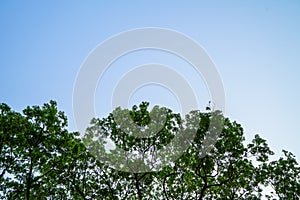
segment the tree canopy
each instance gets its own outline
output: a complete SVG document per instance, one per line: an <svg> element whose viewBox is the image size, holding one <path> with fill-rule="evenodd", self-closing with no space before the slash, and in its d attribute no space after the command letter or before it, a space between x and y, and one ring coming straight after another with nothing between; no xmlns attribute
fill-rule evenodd
<svg viewBox="0 0 300 200"><path fill-rule="evenodd" d="M266 140L256 134L250 143L246 144L242 125L223 116L219 111L208 110L204 112L192 111L183 118L178 114L167 108L154 107L150 111L148 102L144 102L137 106L133 106L131 110L118 108L106 117L101 119L92 119L89 127L82 138L78 132L68 132L67 127L67 119L63 112L59 111L56 102L52 101L41 106L34 106L28 107L21 113L14 111L6 104L0 104L0 199L97 199L200 199L260 199L264 197L268 199L300 199L300 168L294 155L290 152L283 150L283 156L277 160L269 161L270 156L274 154L267 144ZM203 156L203 147L211 126L213 116L219 116L222 121L222 129L216 141L209 146L209 151ZM160 127L156 133L144 131L150 125L151 118L157 114L160 109L167 113L162 124L157 121ZM130 120L143 129L138 129L137 134L143 130L144 136L129 133L119 124L126 121ZM125 119L115 117L115 112L122 113L129 113ZM273 192L269 194L263 193L264 187L271 187ZM192 140L188 136L193 130L195 134ZM114 144L114 148L106 149L109 143Z"/></svg>

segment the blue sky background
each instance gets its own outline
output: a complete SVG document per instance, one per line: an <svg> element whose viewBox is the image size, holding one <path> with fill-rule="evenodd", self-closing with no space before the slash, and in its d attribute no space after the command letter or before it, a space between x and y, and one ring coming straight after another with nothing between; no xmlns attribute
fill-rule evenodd
<svg viewBox="0 0 300 200"><path fill-rule="evenodd" d="M57 100L60 109L66 112L69 120L69 130L76 130L72 110L72 93L77 74L81 65L92 49L111 36L130 29L148 27L158 27L174 29L191 37L203 46L216 65L222 78L226 95L226 115L233 120L237 120L244 127L247 140L249 140L257 133L267 140L272 149L279 154L282 148L295 153L299 161L300 153L299 143L300 139L300 108L299 104L300 100L300 5L299 1L260 1L255 1L149 1L19 1L0 1L0 42L1 46L0 59L1 78L0 83L0 101L8 104L15 110L20 111L28 105L41 105L51 99ZM143 63L153 58L157 61L168 61L168 56L151 52L146 57L145 51L143 56L133 54L118 63L128 65L132 62ZM190 78L192 86L204 94L207 93L201 79L195 82L192 73L188 74L189 70L183 71ZM165 90L161 99L155 97L154 101L161 101L168 103L172 109L173 97ZM118 80L119 76L113 72L102 80L107 87L112 87L109 80ZM155 88L146 88L133 98L133 103L149 91L155 92ZM107 96L102 98L98 87L96 96L97 102L106 101ZM181 63L174 58L172 63ZM207 102L205 98L199 101ZM179 105L173 104L174 109Z"/></svg>

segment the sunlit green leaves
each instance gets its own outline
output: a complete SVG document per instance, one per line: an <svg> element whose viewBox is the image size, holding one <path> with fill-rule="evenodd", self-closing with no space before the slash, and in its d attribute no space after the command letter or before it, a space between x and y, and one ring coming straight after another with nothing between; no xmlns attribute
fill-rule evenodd
<svg viewBox="0 0 300 200"><path fill-rule="evenodd" d="M121 125L116 122L113 112L105 118L99 119L93 119L83 138L79 139L79 132L71 133L67 131L67 119L63 112L58 110L56 102L52 101L42 106L35 106L27 107L22 113L14 112L7 104L0 104L0 199L99 199L103 200L118 199L212 199L260 199L265 195L263 191L265 186L270 186L274 191L265 197L269 199L299 199L300 193L300 168L294 155L287 151L283 151L284 156L277 160L269 161L269 157L274 154L268 146L266 140L256 134L250 144L245 144L244 132L241 125L223 116L221 112L209 110L206 112L192 111L183 118L178 113L173 113L170 109L156 106L149 110L149 103L145 102L138 106L134 106L130 109L119 109L118 112L130 113L123 119L125 124L129 118L144 131L140 134L132 134L123 129ZM212 144L208 139L213 129L217 129L221 125L221 132ZM127 169L122 161L128 157L127 151L137 153L136 159L127 159ZM153 171L153 164L158 160L162 163L159 170ZM107 149L109 141L114 143L115 148ZM165 119L161 121L161 110L166 113ZM160 130L153 135L146 130ZM203 148L209 148L204 157ZM145 159L146 155L157 160ZM110 166L111 161L119 170ZM150 125L151 121L158 123L156 128L155 123ZM138 171L144 167L144 172Z"/></svg>

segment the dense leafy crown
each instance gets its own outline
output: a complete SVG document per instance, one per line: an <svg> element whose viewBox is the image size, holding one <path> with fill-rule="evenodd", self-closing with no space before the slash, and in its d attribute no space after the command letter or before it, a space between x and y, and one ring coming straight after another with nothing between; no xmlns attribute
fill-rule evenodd
<svg viewBox="0 0 300 200"><path fill-rule="evenodd" d="M287 151L283 151L284 157L274 161L268 161L270 155L273 155L265 140L256 134L251 143L246 144L241 125L222 116L223 124L222 132L215 143L211 144L210 151L205 156L201 155L210 124L212 116L221 112L208 110L207 112L192 111L183 120L179 115L166 108L153 107L152 111L148 111L149 104L144 102L139 106L135 106L130 110L124 110L117 108L119 112L129 112L132 120L141 127L147 127L156 109L165 109L167 116L162 128L156 133L148 137L138 137L127 132L115 121L113 113L102 119L93 119L83 138L79 139L79 134L67 131L67 120L65 115L57 109L56 102L51 101L41 107L35 106L24 109L22 114L14 111L6 104L0 104L0 199L129 199L260 199L264 197L270 199L300 199L300 168L293 154ZM183 133L176 142L184 142L189 145L182 152L182 145L174 145L170 148L164 149L179 133ZM192 140L187 141L185 136L193 129L197 130ZM116 146L109 150L105 148L108 140ZM272 191L269 195L262 191L267 186L271 187ZM165 152L157 156L156 152L162 149L176 154L170 154ZM158 161L165 164L154 170L154 164ZM199 119L197 126L193 127L192 119ZM141 173L134 173L142 167L147 170ZM122 159L128 161L129 165L123 165Z"/></svg>

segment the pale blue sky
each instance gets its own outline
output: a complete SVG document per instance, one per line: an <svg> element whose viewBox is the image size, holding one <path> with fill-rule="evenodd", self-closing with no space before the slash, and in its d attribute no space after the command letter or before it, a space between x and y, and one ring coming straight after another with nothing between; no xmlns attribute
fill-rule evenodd
<svg viewBox="0 0 300 200"><path fill-rule="evenodd" d="M76 130L72 112L72 95L75 79L81 65L92 49L109 37L123 31L135 28L152 27L162 27L176 30L189 36L202 45L217 66L223 81L226 95L226 115L242 124L248 140L256 133L267 139L270 146L278 154L282 148L296 153L299 161L300 153L299 140L300 108L299 104L300 100L300 5L299 1L256 1L126 1L51 1L0 1L1 48L0 57L1 74L0 85L0 101L8 104L14 109L20 111L28 105L39 105L52 99L57 101L60 109L65 111L69 120L70 130ZM150 58L154 58L160 61L161 57L150 51L150 55L143 60L138 56L140 61L146 61ZM135 59L134 53L127 58L127 64ZM171 94L165 93L164 99L172 98ZM111 77L110 79L118 80L117 75ZM195 83L191 77L191 83L195 89ZM198 89L202 90L201 81ZM108 81L102 80L110 86Z"/></svg>

